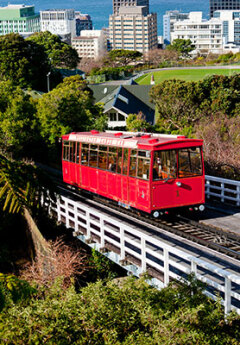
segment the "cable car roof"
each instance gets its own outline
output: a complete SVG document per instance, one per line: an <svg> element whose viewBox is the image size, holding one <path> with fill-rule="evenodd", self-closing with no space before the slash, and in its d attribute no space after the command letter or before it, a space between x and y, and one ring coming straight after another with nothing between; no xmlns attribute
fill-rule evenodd
<svg viewBox="0 0 240 345"><path fill-rule="evenodd" d="M202 146L204 140L196 139L190 139L184 136L180 135L154 134L147 133L127 132L116 132L112 131L106 132L99 132L95 130L90 131L92 132L73 132L66 135L62 136L62 139L65 140L81 142L89 143L99 145L105 145L121 147L136 149L138 148L153 149L160 148L163 146L171 144L176 144L177 147L180 144L184 144L188 146Z"/></svg>

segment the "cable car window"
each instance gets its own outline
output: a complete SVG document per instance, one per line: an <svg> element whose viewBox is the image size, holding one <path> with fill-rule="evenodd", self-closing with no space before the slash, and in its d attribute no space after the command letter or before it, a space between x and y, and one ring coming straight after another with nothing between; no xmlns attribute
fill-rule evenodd
<svg viewBox="0 0 240 345"><path fill-rule="evenodd" d="M98 168L102 169L107 170L107 146L99 146L98 161Z"/></svg>
<svg viewBox="0 0 240 345"><path fill-rule="evenodd" d="M96 145L90 144L90 148L89 161L89 166L92 167L96 167L97 169L98 165L98 145Z"/></svg>
<svg viewBox="0 0 240 345"><path fill-rule="evenodd" d="M202 166L201 155L201 151L200 147L194 147L192 148L188 148L180 149L178 152L178 174L180 178L186 177L190 177L202 175Z"/></svg>
<svg viewBox="0 0 240 345"><path fill-rule="evenodd" d="M63 160L68 161L69 161L69 151L70 145L69 141L64 141L63 144Z"/></svg>
<svg viewBox="0 0 240 345"><path fill-rule="evenodd" d="M80 162L80 143L76 143L77 147L76 158L76 163L79 164Z"/></svg>
<svg viewBox="0 0 240 345"><path fill-rule="evenodd" d="M127 175L128 171L128 149L124 148L126 149L123 149L123 164L122 173L123 175Z"/></svg>
<svg viewBox="0 0 240 345"><path fill-rule="evenodd" d="M81 148L81 164L87 166L88 164L89 148L89 144L82 143Z"/></svg>
<svg viewBox="0 0 240 345"><path fill-rule="evenodd" d="M136 177L136 173L137 157L137 151L135 150L131 150L130 159L130 167L129 176L134 177Z"/></svg>
<svg viewBox="0 0 240 345"><path fill-rule="evenodd" d="M137 169L137 177L140 178L147 180L149 179L150 161L150 152L148 151L138 151Z"/></svg>
<svg viewBox="0 0 240 345"><path fill-rule="evenodd" d="M153 180L164 180L172 178L176 178L177 162L176 150L168 150L166 151L156 151L154 152L153 173Z"/></svg>
<svg viewBox="0 0 240 345"><path fill-rule="evenodd" d="M123 149L122 148L118 148L118 152L117 167L117 173L120 174L121 174L122 164L122 153Z"/></svg>
<svg viewBox="0 0 240 345"><path fill-rule="evenodd" d="M116 173L117 161L117 148L115 147L109 147L108 158L108 170Z"/></svg>
<svg viewBox="0 0 240 345"><path fill-rule="evenodd" d="M70 160L71 162L75 162L76 156L76 142L70 142Z"/></svg>

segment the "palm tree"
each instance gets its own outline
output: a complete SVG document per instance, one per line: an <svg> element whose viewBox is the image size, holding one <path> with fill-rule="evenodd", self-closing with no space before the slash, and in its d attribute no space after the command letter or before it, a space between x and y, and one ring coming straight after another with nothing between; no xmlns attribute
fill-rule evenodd
<svg viewBox="0 0 240 345"><path fill-rule="evenodd" d="M43 253L47 253L49 249L47 242L42 235L37 226L33 218L33 214L35 214L37 209L41 206L41 198L44 198L50 191L50 198L54 197L52 180L51 182L47 175L30 163L15 161L11 160L0 154L0 207L5 211L11 213L21 213L24 217L28 225L36 253L38 251Z"/></svg>

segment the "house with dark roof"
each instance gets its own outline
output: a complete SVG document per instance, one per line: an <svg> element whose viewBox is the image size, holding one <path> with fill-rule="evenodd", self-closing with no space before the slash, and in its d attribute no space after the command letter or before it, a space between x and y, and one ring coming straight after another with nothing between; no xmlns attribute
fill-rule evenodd
<svg viewBox="0 0 240 345"><path fill-rule="evenodd" d="M89 85L89 87L92 91L95 99L95 103L103 103L104 107L104 112L108 117L108 128L125 127L126 125L126 120L129 114L137 114L141 111L145 117L146 121L153 125L155 122L155 108L154 104L150 102L149 97L149 92L152 86L150 85L139 85L135 83L130 84L132 85L111 85L103 84L93 85Z"/></svg>

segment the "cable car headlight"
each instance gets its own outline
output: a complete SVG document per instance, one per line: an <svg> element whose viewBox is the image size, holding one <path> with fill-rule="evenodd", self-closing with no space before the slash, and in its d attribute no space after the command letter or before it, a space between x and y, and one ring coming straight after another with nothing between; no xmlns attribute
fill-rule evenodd
<svg viewBox="0 0 240 345"><path fill-rule="evenodd" d="M200 205L199 208L200 211L204 211L205 210L205 206L204 205Z"/></svg>

